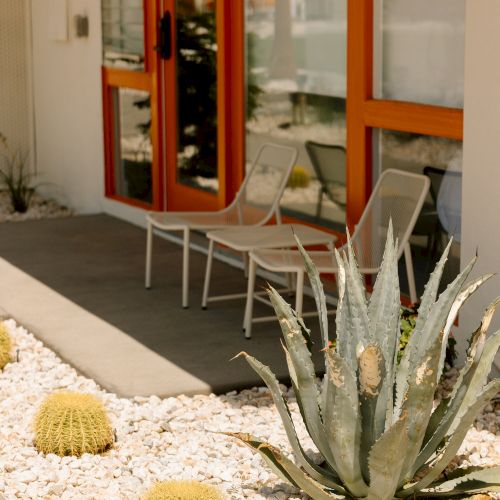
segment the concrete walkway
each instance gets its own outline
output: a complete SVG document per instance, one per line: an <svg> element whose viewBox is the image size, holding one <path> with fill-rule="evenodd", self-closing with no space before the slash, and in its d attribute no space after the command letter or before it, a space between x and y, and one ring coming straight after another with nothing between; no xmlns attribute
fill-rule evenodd
<svg viewBox="0 0 500 500"><path fill-rule="evenodd" d="M104 387L125 396L156 394L160 396L227 391L261 384L260 379L243 360L228 361L244 349L272 367L280 379L286 381L288 373L279 340L281 335L279 325L273 322L256 325L251 340L245 340L241 330L244 301L238 300L211 304L207 312L200 309L205 257L197 252L191 252L191 307L187 311L180 308L181 286L181 246L155 237L153 265L153 289L146 292L143 282L144 270L145 230L106 215L97 215L59 219L0 224L0 306L83 374L93 378ZM214 262L211 291L216 294L244 291L246 282L241 271L220 262ZM311 318L308 322L316 336L315 359L321 360L317 320ZM271 313L267 306L256 304L256 315Z"/></svg>
<svg viewBox="0 0 500 500"><path fill-rule="evenodd" d="M0 258L0 275L2 279L0 290L0 302L5 310L0 310L0 317L13 317L75 368L87 376L96 380L108 390L124 396L131 396L156 394L162 396L181 394L209 393L212 389L208 384L187 372L138 342L120 330L74 303L4 260Z"/></svg>

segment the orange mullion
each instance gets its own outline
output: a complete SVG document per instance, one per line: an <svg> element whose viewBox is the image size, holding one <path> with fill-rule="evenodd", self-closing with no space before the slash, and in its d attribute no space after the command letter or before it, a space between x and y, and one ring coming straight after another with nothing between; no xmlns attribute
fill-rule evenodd
<svg viewBox="0 0 500 500"><path fill-rule="evenodd" d="M361 216L371 193L372 185L372 140L371 128L366 128L364 103L372 98L373 86L373 0L348 1L347 58L347 92L346 115L347 143L347 205L346 209L347 221L351 231Z"/></svg>
<svg viewBox="0 0 500 500"><path fill-rule="evenodd" d="M459 140L463 140L463 110L430 105L421 104L398 101L378 100L367 100L364 104L364 118L365 126L374 128L387 129L443 137Z"/></svg>
<svg viewBox="0 0 500 500"><path fill-rule="evenodd" d="M163 191L163 183L162 152L160 136L161 127L160 120L160 116L161 96L159 90L158 67L159 69L159 57L155 50L157 43L157 25L156 20L158 16L159 8L158 2L151 2L151 0L144 0L145 24L145 69L149 75L150 113L151 124L150 133L150 137L153 151L152 164L152 193L153 209L160 210L164 208Z"/></svg>
<svg viewBox="0 0 500 500"><path fill-rule="evenodd" d="M229 156L228 146L230 143L228 132L230 121L228 114L231 105L226 100L230 86L226 80L226 70L228 66L227 56L230 51L230 45L226 41L226 26L229 25L226 10L227 3L226 0L217 0L215 4L216 18L216 28L217 50L216 60L217 102L217 162L218 192L218 204L220 208L226 206L226 193L227 189L226 166L228 164Z"/></svg>
<svg viewBox="0 0 500 500"><path fill-rule="evenodd" d="M104 66L102 69L102 84L103 106L103 121L104 143L105 165L105 196L111 196L114 192L114 175L113 126L112 88L108 85L106 72Z"/></svg>
<svg viewBox="0 0 500 500"><path fill-rule="evenodd" d="M245 110L244 51L244 3L232 0L220 0L217 5L218 47L217 61L218 65L218 158L219 204L221 208L227 206L233 199L244 177L244 144Z"/></svg>
<svg viewBox="0 0 500 500"><path fill-rule="evenodd" d="M139 90L150 91L151 87L151 76L147 73L137 72L106 67L102 67L105 75L106 83L110 86L128 88Z"/></svg>

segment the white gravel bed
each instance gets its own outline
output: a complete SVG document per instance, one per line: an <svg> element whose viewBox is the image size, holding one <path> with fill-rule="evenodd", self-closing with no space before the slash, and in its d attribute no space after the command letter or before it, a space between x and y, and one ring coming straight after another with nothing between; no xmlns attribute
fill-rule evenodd
<svg viewBox="0 0 500 500"><path fill-rule="evenodd" d="M8 193L5 191L0 191L0 222L11 222L38 219L65 217L72 215L72 211L68 208L60 205L53 200L44 198L36 193L33 195L28 209L26 213L12 212L12 207Z"/></svg>
<svg viewBox="0 0 500 500"><path fill-rule="evenodd" d="M156 397L126 399L102 390L94 381L79 375L32 335L9 319L5 323L14 341L19 361L8 364L0 375L0 497L7 499L139 499L154 481L176 478L194 479L216 485L231 499L252 498L305 498L296 490L281 482L252 451L216 431L249 432L287 450L286 437L269 394L266 389L255 389L218 396L214 395L160 399ZM59 390L81 391L95 394L101 398L108 410L117 436L115 448L100 456L85 455L79 458L40 454L33 446L32 422L40 403L47 394ZM499 414L481 423L483 430L471 429L460 452L461 460L473 463L495 463L500 455L500 436L494 434L498 429ZM303 428L298 428L307 449L312 447ZM291 406L295 418L299 412L294 401Z"/></svg>

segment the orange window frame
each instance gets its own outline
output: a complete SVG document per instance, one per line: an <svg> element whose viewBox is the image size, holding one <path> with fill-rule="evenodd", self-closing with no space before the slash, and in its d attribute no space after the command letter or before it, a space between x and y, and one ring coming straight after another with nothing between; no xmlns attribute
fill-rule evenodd
<svg viewBox="0 0 500 500"><path fill-rule="evenodd" d="M158 60L153 48L157 45L156 21L158 2L143 0L144 22L144 71L134 71L102 66L103 116L105 163L105 197L141 208L160 210L163 206L163 197L162 180L160 128L159 114L160 98L157 75ZM147 203L120 195L116 190L115 166L116 162L115 153L117 147L114 120L117 115L114 105L113 91L122 88L128 88L149 92L151 104L150 108L151 116L151 139L153 152L152 165L152 203Z"/></svg>
<svg viewBox="0 0 500 500"><path fill-rule="evenodd" d="M351 229L361 216L370 195L372 186L372 132L373 128L394 130L443 137L463 141L463 110L453 108L397 101L373 99L374 15L374 0L348 1L347 79L347 211L348 223Z"/></svg>
<svg viewBox="0 0 500 500"><path fill-rule="evenodd" d="M347 144L347 197L346 210L348 224L351 230L361 216L372 190L372 129L387 129L463 140L463 110L452 108L398 101L373 99L374 0L348 1L347 40L347 91L346 114ZM222 8L217 9L217 21L222 28L219 39L219 62L221 79L218 89L219 115L218 156L220 189L217 198L217 208L222 208L232 201L245 175L245 50L244 1L220 0ZM145 73L139 73L103 67L103 94L106 168L106 196L140 206L145 204L121 197L114 191L113 125L112 88L123 86L149 91L151 95L153 157L153 204L144 208L165 209L164 190L164 169L161 165L161 126L158 114L162 106L158 70L159 60L153 48L156 44L156 21L160 14L159 1L151 2L144 0L145 18ZM196 207L196 192L186 199L187 207ZM171 166L166 176L172 176Z"/></svg>

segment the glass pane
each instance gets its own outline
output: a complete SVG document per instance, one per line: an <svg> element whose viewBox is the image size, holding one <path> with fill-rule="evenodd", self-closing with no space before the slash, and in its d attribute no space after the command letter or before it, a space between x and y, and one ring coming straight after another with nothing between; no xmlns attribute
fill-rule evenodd
<svg viewBox="0 0 500 500"><path fill-rule="evenodd" d="M106 66L116 67L131 70L144 71L144 33L143 0L102 0L102 28L103 50L103 64Z"/></svg>
<svg viewBox="0 0 500 500"><path fill-rule="evenodd" d="M115 188L117 194L148 203L152 203L152 146L150 134L151 117L150 108L150 96L148 92L124 88L115 88L114 93L114 102L115 118L114 122L115 132Z"/></svg>
<svg viewBox="0 0 500 500"><path fill-rule="evenodd" d="M194 2L190 0L177 0L176 20L177 56L178 135L178 180L182 183L213 192L218 191L217 166L217 66L216 61L217 53L215 3L213 0L202 0Z"/></svg>
<svg viewBox="0 0 500 500"><path fill-rule="evenodd" d="M375 16L375 96L379 98L415 102L459 108L463 107L464 84L465 18L465 0L379 0L379 16Z"/></svg>
<svg viewBox="0 0 500 500"><path fill-rule="evenodd" d="M246 138L247 164L251 163L260 145L268 141L296 146L299 150L299 157L282 200L283 213L308 221L344 230L345 218L345 148L346 38L347 0L309 0L302 2L287 0L266 1L246 0L246 78L247 104ZM305 146L308 141L320 144Z"/></svg>
<svg viewBox="0 0 500 500"><path fill-rule="evenodd" d="M450 238L454 239L443 283L447 283L459 271L460 257L462 173L462 142L443 138L384 130L379 130L375 135L374 143L376 155L374 155L375 180L382 171L389 169L399 169L428 176L431 184L430 190L414 229L412 239L413 257L417 287L421 293L431 270ZM406 276L405 270L401 276Z"/></svg>

